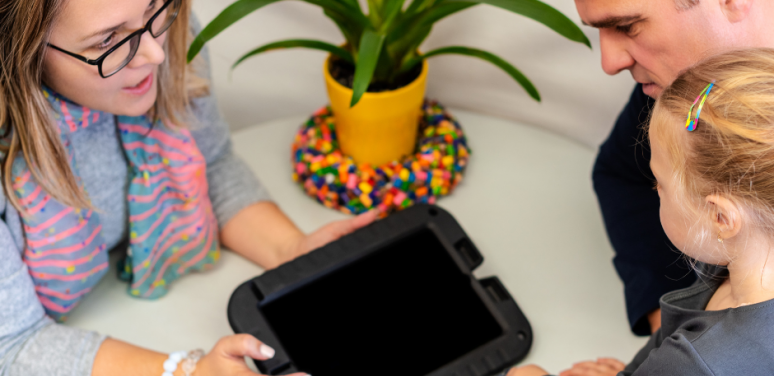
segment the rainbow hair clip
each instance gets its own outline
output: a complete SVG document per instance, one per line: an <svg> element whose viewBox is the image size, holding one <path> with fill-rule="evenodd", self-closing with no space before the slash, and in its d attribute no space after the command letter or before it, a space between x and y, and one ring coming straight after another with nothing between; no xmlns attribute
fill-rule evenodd
<svg viewBox="0 0 774 376"><path fill-rule="evenodd" d="M707 85L697 97L690 108L689 111L686 122L686 129L689 131L694 131L698 123L701 111L705 102L713 87L716 81L712 81L711 83ZM699 103L699 106L696 113L695 119L691 121L691 115L693 110L697 103ZM701 100L700 104L699 102L700 98Z"/></svg>

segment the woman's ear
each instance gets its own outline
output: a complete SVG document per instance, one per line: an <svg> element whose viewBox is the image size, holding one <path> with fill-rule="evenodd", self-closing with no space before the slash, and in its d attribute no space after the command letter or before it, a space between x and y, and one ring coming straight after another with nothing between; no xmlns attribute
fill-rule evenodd
<svg viewBox="0 0 774 376"><path fill-rule="evenodd" d="M721 195L708 195L705 200L709 209L710 222L713 227L714 232L718 234L719 239L729 239L739 234L741 230L743 222L742 217L742 213L739 207L736 203Z"/></svg>
<svg viewBox="0 0 774 376"><path fill-rule="evenodd" d="M728 20L732 23L736 23L742 21L748 17L750 10L752 6L753 0L718 0L722 11Z"/></svg>

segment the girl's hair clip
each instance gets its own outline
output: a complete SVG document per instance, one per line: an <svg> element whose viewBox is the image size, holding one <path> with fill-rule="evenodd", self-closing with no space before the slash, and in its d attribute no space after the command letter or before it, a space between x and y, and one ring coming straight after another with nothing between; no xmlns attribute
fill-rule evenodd
<svg viewBox="0 0 774 376"><path fill-rule="evenodd" d="M686 123L686 129L689 131L694 131L698 123L701 111L705 102L713 87L715 83L714 79L713 81L706 86L699 95L693 103L689 110ZM695 119L691 121L691 115L693 110L697 103L699 103L699 106L696 113ZM700 98L701 100L700 104L699 102Z"/></svg>

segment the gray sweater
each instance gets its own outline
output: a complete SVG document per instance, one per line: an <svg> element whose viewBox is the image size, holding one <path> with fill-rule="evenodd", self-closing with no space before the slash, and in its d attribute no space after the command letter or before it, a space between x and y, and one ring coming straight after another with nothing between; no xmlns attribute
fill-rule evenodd
<svg viewBox="0 0 774 376"><path fill-rule="evenodd" d="M699 280L694 286L666 294L661 298L662 326L650 339L647 344L619 376L670 375L692 376L729 375L761 376L774 374L774 300L718 311L704 311L712 296L725 278L721 273L721 277L705 281Z"/></svg>
<svg viewBox="0 0 774 376"><path fill-rule="evenodd" d="M691 287L665 294L660 301L662 312L662 326L618 376L723 376L727 375L766 376L774 375L774 300L718 311L704 311L707 305L717 289L727 277L727 270L721 267L704 265L699 275L712 277L702 277ZM496 376L506 376L510 370L506 370Z"/></svg>
<svg viewBox="0 0 774 376"><path fill-rule="evenodd" d="M94 358L105 335L56 324L47 317L36 295L32 281L22 260L23 232L19 214L8 202L0 189L0 316L0 376L81 376L90 375ZM110 250L126 238L129 223L126 201L129 182L127 164L113 117L106 116L88 127L71 134L74 153L85 188L93 204L100 212L104 238ZM195 124L189 124L193 137L206 160L209 193L220 228L240 210L253 203L270 198L249 169L233 152L228 127L219 113L214 95L194 100ZM116 278L114 273L108 273L104 278Z"/></svg>

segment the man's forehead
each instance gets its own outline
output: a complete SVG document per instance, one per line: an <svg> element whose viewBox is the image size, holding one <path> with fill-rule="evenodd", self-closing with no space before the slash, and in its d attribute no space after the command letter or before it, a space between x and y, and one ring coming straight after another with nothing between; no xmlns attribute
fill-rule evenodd
<svg viewBox="0 0 774 376"><path fill-rule="evenodd" d="M584 24L598 28L614 27L619 24L630 23L634 21L645 17L648 8L649 2L663 0L575 0L577 9Z"/></svg>

